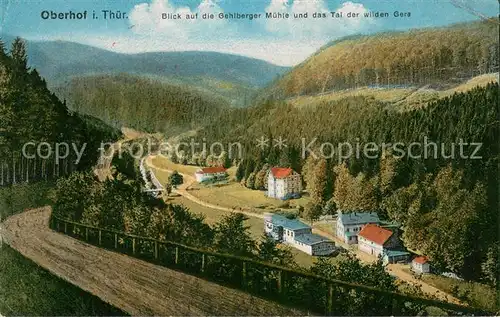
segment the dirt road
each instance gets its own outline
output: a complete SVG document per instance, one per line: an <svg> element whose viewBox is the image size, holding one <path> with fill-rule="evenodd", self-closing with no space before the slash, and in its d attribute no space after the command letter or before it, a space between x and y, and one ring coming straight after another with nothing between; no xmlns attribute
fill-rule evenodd
<svg viewBox="0 0 500 317"><path fill-rule="evenodd" d="M3 224L2 234L10 245L31 260L58 276L132 315L178 316L189 315L300 315L305 314L233 289L228 288L191 276L124 255L92 246L48 229L50 206L25 212L8 218Z"/></svg>
<svg viewBox="0 0 500 317"><path fill-rule="evenodd" d="M403 270L404 266L399 264L388 264L387 269L388 273L403 281L419 286L424 293L435 296L441 300L457 304L464 304L460 300L422 281L417 279L410 274ZM208 203L203 201L189 193L188 188L196 181L194 177L186 174L180 173L183 177L184 183L177 188L176 192L188 199L196 203L206 207L222 211L237 212L244 214L248 216L263 219L265 215L256 213L232 209ZM313 232L329 238L335 241L336 244L350 249L347 245L331 234L318 228L313 228ZM376 261L375 258L357 249L351 249L360 260L366 263L372 263ZM150 155L146 160L146 164L152 169L171 173L171 170L166 169L155 166Z"/></svg>

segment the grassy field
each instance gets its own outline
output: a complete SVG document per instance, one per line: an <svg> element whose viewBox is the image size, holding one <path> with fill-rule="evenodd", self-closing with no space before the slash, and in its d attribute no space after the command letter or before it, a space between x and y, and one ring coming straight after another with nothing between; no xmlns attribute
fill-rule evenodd
<svg viewBox="0 0 500 317"><path fill-rule="evenodd" d="M50 203L50 190L53 188L54 184L50 182L39 182L30 184L22 183L7 187L0 187L0 221L16 213L21 212L24 210L46 205Z"/></svg>
<svg viewBox="0 0 500 317"><path fill-rule="evenodd" d="M33 263L5 244L0 249L0 311L2 315L60 316L109 316L126 315L125 313L102 301L98 298L64 281Z"/></svg>
<svg viewBox="0 0 500 317"><path fill-rule="evenodd" d="M218 187L216 186L210 187L198 184L191 186L190 193L200 199L209 203L231 208L251 208L252 212L261 213L277 210L275 209L286 209L295 208L300 205L305 206L308 201L308 197L306 196L289 201L290 208L286 208L281 200L266 197L264 191L249 189L236 182L230 182L229 184Z"/></svg>
<svg viewBox="0 0 500 317"><path fill-rule="evenodd" d="M201 200L211 204L229 208L251 208L253 212L262 213L282 209L283 201L266 197L264 191L249 189L234 181L230 181L230 183L222 186L207 186L195 183L190 187L190 193ZM171 170L176 170L184 174L193 175L199 167L187 165L175 164L164 157L155 157L152 161L155 166L161 168ZM291 209L300 205L305 206L309 200L306 194L299 199L290 200ZM162 182L166 181L166 172L158 171L158 177ZM234 178L236 167L231 167L228 171L230 180Z"/></svg>
<svg viewBox="0 0 500 317"><path fill-rule="evenodd" d="M438 90L424 87L420 88L373 88L363 87L355 89L345 90L326 93L322 95L308 96L302 96L289 99L288 103L298 107L308 107L320 104L343 99L348 97L363 96L370 97L376 100L389 104L391 109L402 111L409 110L420 107L431 101L451 95L457 92L464 92L472 89L478 86L484 86L491 82L498 82L498 73L488 74L475 77L459 85L448 89Z"/></svg>
<svg viewBox="0 0 500 317"><path fill-rule="evenodd" d="M421 279L425 282L436 287L437 288L454 296L473 306L487 310L487 311L496 312L500 311L500 302L498 292L493 288L487 285L475 282L470 282L458 280L440 275L430 274L423 274Z"/></svg>
<svg viewBox="0 0 500 317"><path fill-rule="evenodd" d="M210 225L214 225L216 223L225 215L230 213L202 206L187 199L181 196L173 195L168 200L168 202L183 205L188 208L191 212L204 215L206 220ZM251 235L254 240L259 241L263 236L263 228L264 224L262 219L253 217L249 217L246 221L246 224L249 228ZM291 248L291 250L297 263L302 266L307 267L311 266L314 262L316 258L298 250Z"/></svg>

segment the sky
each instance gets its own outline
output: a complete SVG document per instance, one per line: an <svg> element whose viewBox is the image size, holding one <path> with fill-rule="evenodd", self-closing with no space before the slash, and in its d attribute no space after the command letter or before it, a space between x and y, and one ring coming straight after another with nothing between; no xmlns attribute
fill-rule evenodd
<svg viewBox="0 0 500 317"><path fill-rule="evenodd" d="M301 62L328 42L346 36L356 34L368 34L384 31L441 26L479 19L471 10L487 16L496 16L499 12L499 2L494 0L275 0L81 0L1 0L0 5L0 34L7 34L37 41L52 40L63 40L86 44L121 53L133 53L157 51L188 51L195 50L224 52L258 58L278 65L291 66ZM59 13L73 12L80 13L87 11L87 19L42 19L43 11ZM261 19L218 19L218 13L226 13L261 13ZM103 9L127 14L125 19L104 19ZM265 19L265 12L289 13L290 19ZM388 12L389 18L364 17L368 12ZM182 20L162 19L163 13L181 14ZM409 12L411 16L395 17L394 11ZM327 18L312 18L314 12L327 14ZM344 13L342 18L331 18L332 11ZM455 5L451 1L466 4L470 9L466 10ZM215 14L215 19L201 19L202 14ZM188 21L185 16L198 13L198 19ZM292 14L307 13L309 17L297 19ZM358 14L358 17L346 17L350 13ZM95 12L97 20L91 15Z"/></svg>

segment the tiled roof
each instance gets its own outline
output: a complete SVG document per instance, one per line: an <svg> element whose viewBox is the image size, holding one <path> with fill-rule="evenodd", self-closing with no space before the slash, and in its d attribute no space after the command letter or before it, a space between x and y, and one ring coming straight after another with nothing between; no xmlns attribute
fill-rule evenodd
<svg viewBox="0 0 500 317"><path fill-rule="evenodd" d="M301 234L295 237L295 241L303 243L307 245L312 245L320 242L327 241L332 241L327 238L320 235L314 234Z"/></svg>
<svg viewBox="0 0 500 317"><path fill-rule="evenodd" d="M414 259L412 260L415 262L421 264L427 263L428 261L427 257L423 256L419 256Z"/></svg>
<svg viewBox="0 0 500 317"><path fill-rule="evenodd" d="M367 224L369 225L364 226L358 235L362 237L379 245L384 245L387 240L392 236L393 232L391 231L372 224Z"/></svg>
<svg viewBox="0 0 500 317"><path fill-rule="evenodd" d="M297 219L289 219L284 216L275 214L272 214L271 219L272 223L277 226L281 226L284 228L291 230L296 230L309 228L311 227Z"/></svg>
<svg viewBox="0 0 500 317"><path fill-rule="evenodd" d="M279 179L281 178L285 178L292 174L293 170L290 168L285 168L273 167L272 169L271 167L271 172L274 177Z"/></svg>
<svg viewBox="0 0 500 317"><path fill-rule="evenodd" d="M224 172L227 170L223 167L205 167L207 168L203 168L197 171L196 173L201 174L210 174Z"/></svg>
<svg viewBox="0 0 500 317"><path fill-rule="evenodd" d="M363 212L354 211L350 212L343 212L339 213L339 218L343 225L363 224L372 223L377 223L381 222L376 212Z"/></svg>

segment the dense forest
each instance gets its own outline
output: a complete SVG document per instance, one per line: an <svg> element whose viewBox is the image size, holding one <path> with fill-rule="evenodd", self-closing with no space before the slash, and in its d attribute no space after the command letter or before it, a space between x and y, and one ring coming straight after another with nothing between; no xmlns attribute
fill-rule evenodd
<svg viewBox="0 0 500 317"><path fill-rule="evenodd" d="M281 98L320 93L332 90L355 88L365 86L419 86L424 85L441 86L485 73L498 72L498 23L483 21L455 25L443 28L434 28L401 32L390 32L367 36L353 36L330 43L311 57L282 76L269 86L265 95L275 98Z"/></svg>
<svg viewBox="0 0 500 317"><path fill-rule="evenodd" d="M197 128L211 122L223 112L229 105L226 100L211 94L197 90L187 86L173 85L150 79L124 74L119 75L106 75L74 78L59 94L68 100L68 105L72 110L97 117L116 127L126 126L144 131L174 134Z"/></svg>
<svg viewBox="0 0 500 317"><path fill-rule="evenodd" d="M245 146L246 152L242 160L235 159L233 163L238 164L237 179L253 189L263 189L262 177L270 166L289 166L301 173L313 203L307 210L331 213L339 209L346 211L363 210L377 210L383 217L402 224L404 242L407 247L428 255L438 270L451 271L469 279L480 280L493 284L497 284L498 262L498 164L499 160L498 135L498 83L492 83L484 87L480 87L432 102L423 108L401 113L388 111L382 103L366 97L354 97L324 103L316 107L298 108L279 101L267 101L253 108L235 110L216 122L227 122L225 126L215 123L201 130L198 137L225 144L238 141ZM276 147L271 146L261 151L255 145L255 140L263 136L271 140L281 137L287 140L287 147L281 151ZM350 157L341 157L338 151L332 152L330 147L320 147L325 141L335 145L347 142L355 149ZM369 154L355 155L356 146L362 150L370 141L380 146ZM380 147L381 144L399 144L400 147ZM421 145L411 148L411 158L408 152L413 141ZM481 143L480 149L471 143Z"/></svg>
<svg viewBox="0 0 500 317"><path fill-rule="evenodd" d="M36 69L30 69L27 65L27 54L25 44L18 38L13 41L11 49L7 53L3 43L0 44L0 186L35 180L46 180L71 173L71 171L87 169L94 164L99 154L98 149L103 141L116 139L118 135L117 131L111 129L97 119L72 113L55 95L48 90L45 80L41 78ZM69 155L56 161L55 147L57 143L65 143L69 148ZM75 149L84 150L78 164ZM40 149L39 153L35 154L36 148Z"/></svg>

